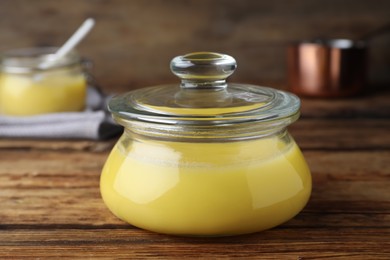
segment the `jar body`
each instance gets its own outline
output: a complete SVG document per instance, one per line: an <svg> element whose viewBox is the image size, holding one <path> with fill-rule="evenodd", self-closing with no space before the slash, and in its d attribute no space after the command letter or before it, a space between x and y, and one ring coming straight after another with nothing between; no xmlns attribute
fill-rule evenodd
<svg viewBox="0 0 390 260"><path fill-rule="evenodd" d="M103 169L100 182L101 194L106 205L119 218L137 227L161 233L189 236L220 236L235 235L256 232L274 227L290 219L303 209L309 199L311 191L311 177L309 169L298 147L286 130L264 137L241 141L185 142L166 140L154 140L147 137L137 136L126 130L112 151Z"/></svg>
<svg viewBox="0 0 390 260"><path fill-rule="evenodd" d="M12 62L12 67L8 67L7 60L3 61L2 70L0 74L0 113L5 115L18 116L26 116L40 114L73 111L80 111L85 108L86 98L86 79L81 65L78 60L72 60L71 63L54 68L46 69L35 69L39 58L35 57L29 57L30 53L26 53L27 58L13 57L8 59L17 59L17 62ZM25 65L27 59L29 60L29 64Z"/></svg>

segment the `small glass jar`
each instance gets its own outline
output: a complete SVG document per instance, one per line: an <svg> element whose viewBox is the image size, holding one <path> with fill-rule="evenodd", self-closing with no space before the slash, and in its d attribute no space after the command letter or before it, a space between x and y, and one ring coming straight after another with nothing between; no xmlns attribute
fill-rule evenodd
<svg viewBox="0 0 390 260"><path fill-rule="evenodd" d="M171 71L182 79L181 84L157 86L136 90L114 97L109 104L109 109L117 122L125 127L125 131L113 149L102 171L100 187L103 200L110 210L119 218L137 227L161 233L188 236L226 236L257 232L274 227L290 219L303 209L311 193L311 177L309 169L297 145L285 128L299 117L300 101L295 95L269 88L240 84L227 84L226 79L236 68L236 61L231 56L215 53L201 52L177 57L171 61Z"/></svg>
<svg viewBox="0 0 390 260"><path fill-rule="evenodd" d="M73 111L80 111L85 108L86 98L86 80L79 55L74 51L64 57L57 60L46 68L42 68L42 64L51 59L57 48L31 48L29 49L21 49L8 51L2 55L0 69L0 114L14 116L26 116L40 114Z"/></svg>

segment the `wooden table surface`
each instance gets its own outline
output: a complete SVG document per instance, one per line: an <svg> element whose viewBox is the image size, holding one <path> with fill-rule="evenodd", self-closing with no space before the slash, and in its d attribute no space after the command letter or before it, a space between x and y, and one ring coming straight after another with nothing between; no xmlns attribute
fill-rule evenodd
<svg viewBox="0 0 390 260"><path fill-rule="evenodd" d="M382 92L363 97L340 100L317 100L303 99L301 119L290 127L290 131L302 149L312 171L313 179L313 193L307 207L295 218L276 228L255 234L220 238L190 238L161 235L139 229L126 224L114 217L103 204L99 191L99 178L101 169L115 140L98 142L84 141L68 141L20 140L0 139L0 259L13 259L25 257L36 259L66 257L73 259L119 258L128 259L149 257L158 259L171 258L202 258L211 259L227 257L266 259L390 259L390 92Z"/></svg>

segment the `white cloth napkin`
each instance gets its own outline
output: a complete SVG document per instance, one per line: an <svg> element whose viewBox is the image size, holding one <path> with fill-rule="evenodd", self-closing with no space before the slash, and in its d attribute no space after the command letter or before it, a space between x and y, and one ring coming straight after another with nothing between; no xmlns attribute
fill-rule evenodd
<svg viewBox="0 0 390 260"><path fill-rule="evenodd" d="M0 137L13 138L35 138L58 139L90 139L94 140L105 139L122 133L122 127L116 124L106 110L107 100L111 97L106 97L100 94L96 89L89 87L87 94L87 107L85 111L79 112L73 112L55 113L32 116L20 117L15 117L0 115Z"/></svg>

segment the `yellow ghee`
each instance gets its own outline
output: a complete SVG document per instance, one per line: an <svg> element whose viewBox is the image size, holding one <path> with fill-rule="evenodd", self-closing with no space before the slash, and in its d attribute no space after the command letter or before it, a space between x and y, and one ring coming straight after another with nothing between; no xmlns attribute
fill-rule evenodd
<svg viewBox="0 0 390 260"><path fill-rule="evenodd" d="M303 209L309 198L311 191L311 178L309 170L299 149L293 140L287 144L278 137L263 138L254 140L206 143L175 142L140 139L131 140L123 136L111 152L102 172L100 186L103 199L108 208L119 218L137 227L161 233L197 236L218 236L251 233L274 227L290 219Z"/></svg>
<svg viewBox="0 0 390 260"><path fill-rule="evenodd" d="M80 111L84 109L86 96L86 81L84 77L81 73L77 74L67 74L60 72L45 73L34 75L4 74L0 76L0 113L7 115L18 116L24 116L48 113L71 111Z"/></svg>

